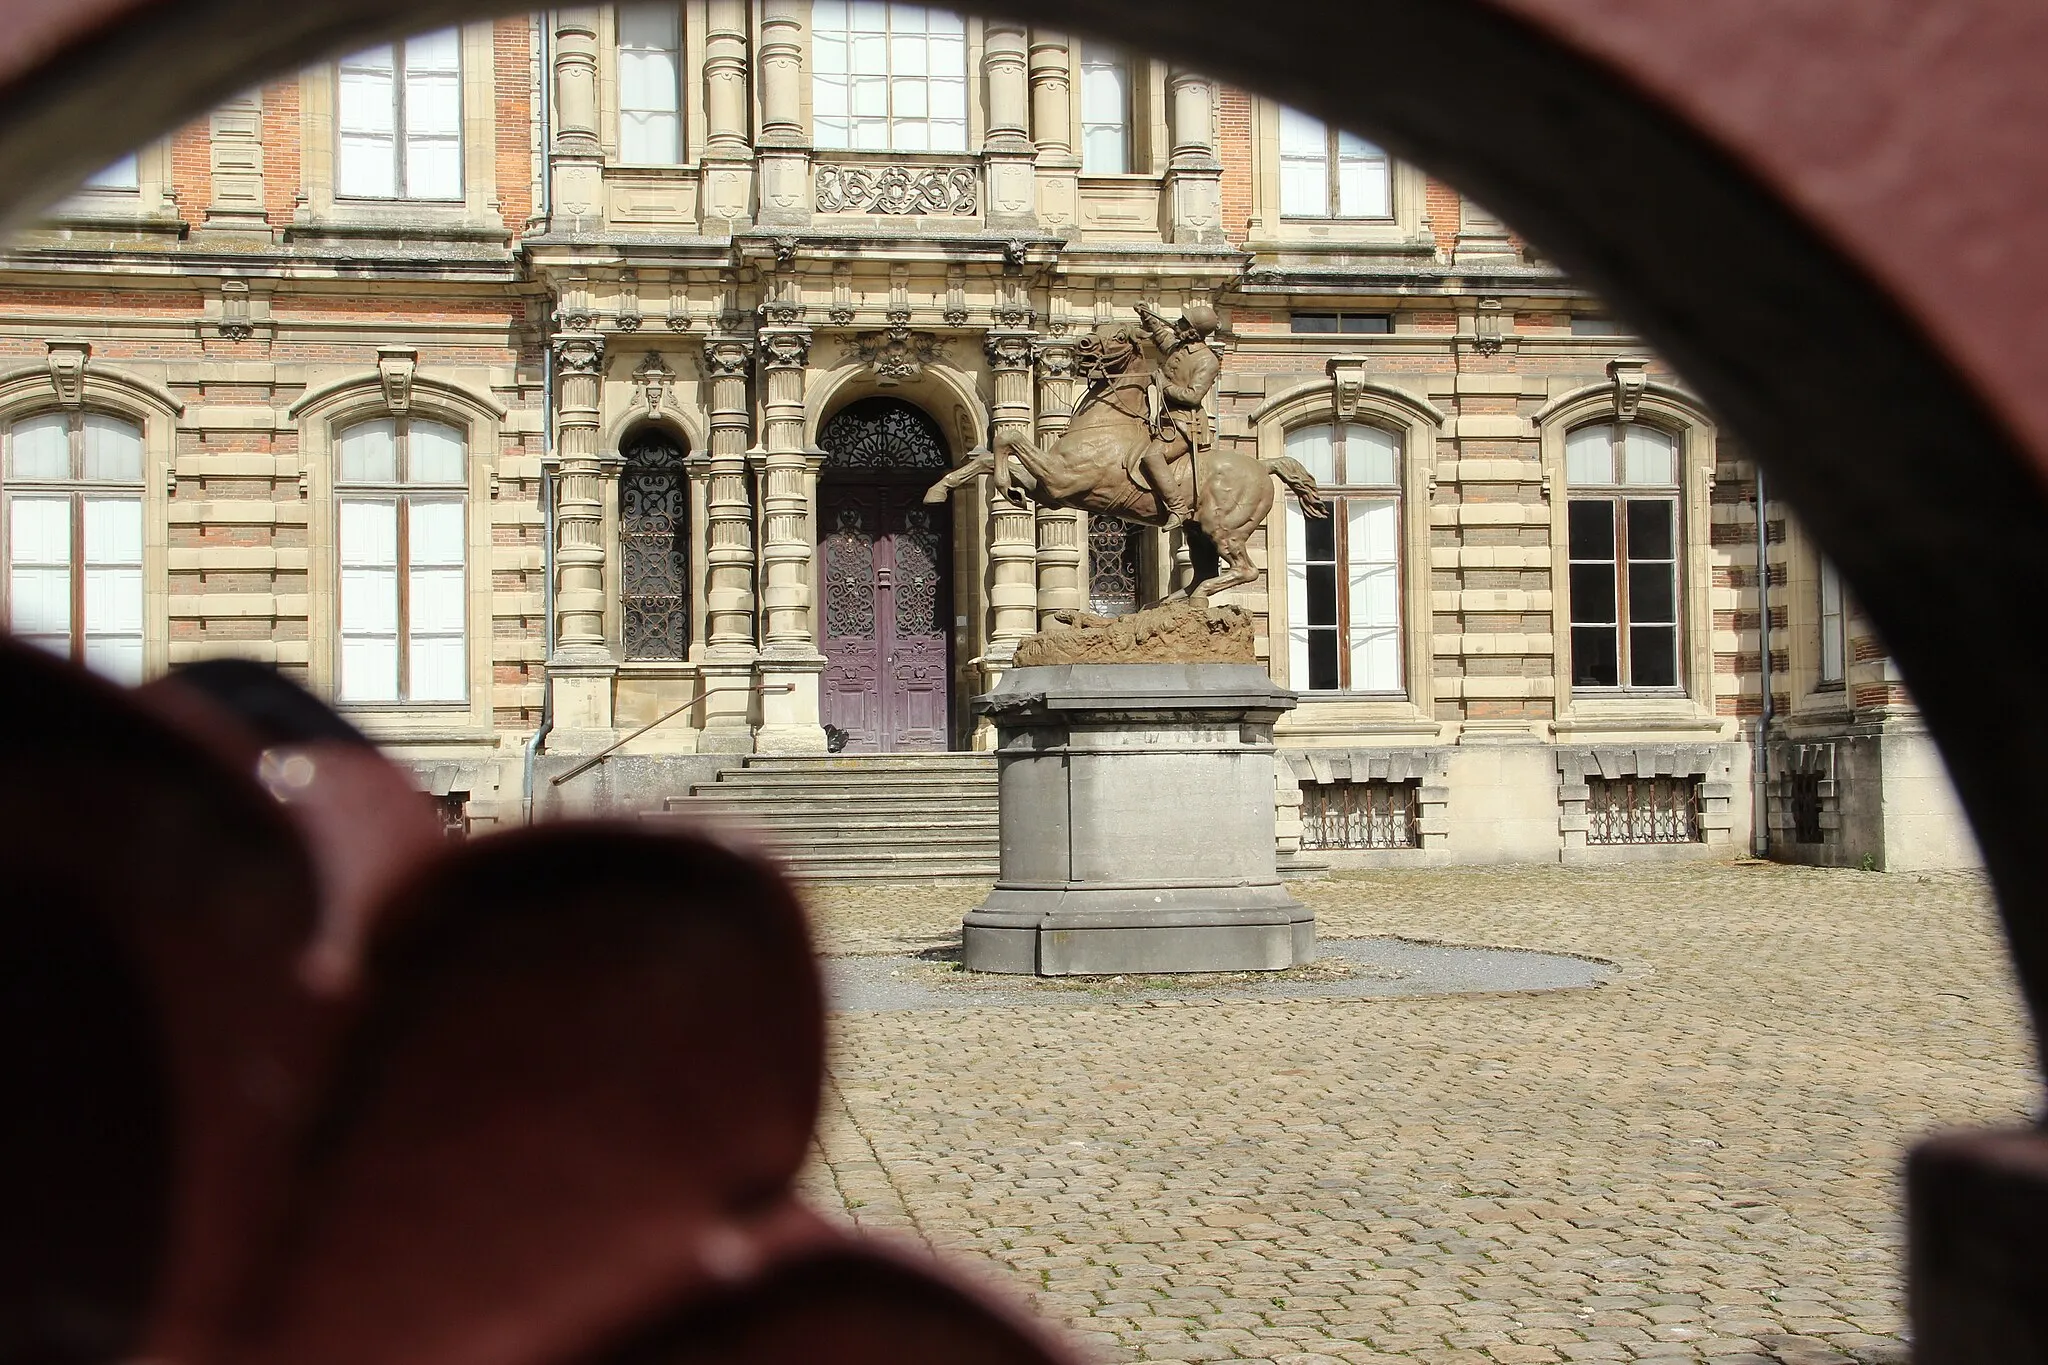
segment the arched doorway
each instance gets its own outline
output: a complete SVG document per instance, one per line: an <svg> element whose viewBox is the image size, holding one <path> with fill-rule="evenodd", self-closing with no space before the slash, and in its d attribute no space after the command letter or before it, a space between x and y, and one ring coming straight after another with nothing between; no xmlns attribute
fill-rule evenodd
<svg viewBox="0 0 2048 1365"><path fill-rule="evenodd" d="M820 640L826 660L821 693L822 721L834 750L857 753L933 752L949 749L950 519L947 505L923 503L923 491L951 466L945 440L937 424L919 408L897 399L876 396L851 403L821 426L817 443L825 452L819 491L821 602Z"/></svg>

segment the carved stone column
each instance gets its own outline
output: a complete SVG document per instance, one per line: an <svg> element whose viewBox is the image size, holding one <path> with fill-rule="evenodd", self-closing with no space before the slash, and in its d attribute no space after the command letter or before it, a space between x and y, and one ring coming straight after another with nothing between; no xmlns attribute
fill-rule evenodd
<svg viewBox="0 0 2048 1365"><path fill-rule="evenodd" d="M705 173L702 218L707 236L739 231L750 225L754 152L749 140L747 0L709 0L704 71L706 114Z"/></svg>
<svg viewBox="0 0 2048 1365"><path fill-rule="evenodd" d="M1036 147L1037 209L1040 224L1052 230L1074 226L1078 217L1078 176L1080 167L1071 98L1070 43L1065 34L1040 30L1032 33L1029 57L1029 74L1032 114L1030 131Z"/></svg>
<svg viewBox="0 0 2048 1365"><path fill-rule="evenodd" d="M763 119L758 152L760 185L758 219L760 226L807 226L811 216L809 136L801 118L809 0L764 0L761 22L761 42L758 54Z"/></svg>
<svg viewBox="0 0 2048 1365"><path fill-rule="evenodd" d="M1076 510L1038 508L1036 512L1037 558L1037 616L1041 629L1054 611L1086 608L1088 595L1083 576L1082 542L1087 515ZM1069 427L1077 386L1074 343L1061 336L1038 342L1037 393L1037 436L1042 446L1050 446Z"/></svg>
<svg viewBox="0 0 2048 1365"><path fill-rule="evenodd" d="M1176 68L1169 78L1169 112L1172 141L1167 183L1172 206L1173 242L1177 244L1223 243L1221 205L1222 168L1215 149L1214 117L1215 86L1208 78Z"/></svg>
<svg viewBox="0 0 2048 1365"><path fill-rule="evenodd" d="M599 134L597 9L580 7L556 11L553 76L556 92L554 144L550 149L551 201L554 224L572 232L602 228L602 151Z"/></svg>
<svg viewBox="0 0 2048 1365"><path fill-rule="evenodd" d="M699 749L706 752L752 752L750 680L756 661L753 520L747 461L751 423L748 380L753 350L749 337L715 334L705 339L702 357L709 411L709 440L706 500L706 613L705 650L700 672L707 690Z"/></svg>
<svg viewBox="0 0 2048 1365"><path fill-rule="evenodd" d="M1018 644L1037 630L1036 517L1030 506L1019 507L994 494L992 482L987 500L989 580L988 647L982 661L986 688L991 691L1011 662ZM1029 435L1032 429L1032 384L1034 337L1026 331L990 331L985 348L994 378L995 399L992 416L995 440L1009 433Z"/></svg>
<svg viewBox="0 0 2048 1365"><path fill-rule="evenodd" d="M587 751L608 741L613 721L611 681L617 666L605 635L606 559L603 530L607 478L601 445L600 396L604 354L603 338L595 333L570 333L556 336L557 414L556 447L556 649L547 666L555 687L557 737L551 747L568 752Z"/></svg>
<svg viewBox="0 0 2048 1365"><path fill-rule="evenodd" d="M810 330L802 325L763 326L757 340L763 404L762 445L749 455L761 478L763 518L762 573L763 646L758 667L763 689L757 747L762 752L825 752L826 740L820 717L819 683L824 663L816 644L811 616L811 587L815 546L812 509L816 464L802 444Z"/></svg>
<svg viewBox="0 0 2048 1365"><path fill-rule="evenodd" d="M1030 106L1027 70L1027 29L1015 22L991 19L985 23L983 68L987 92L989 121L983 147L987 181L987 222L991 229L1032 227L1036 221L1035 148L1028 135Z"/></svg>

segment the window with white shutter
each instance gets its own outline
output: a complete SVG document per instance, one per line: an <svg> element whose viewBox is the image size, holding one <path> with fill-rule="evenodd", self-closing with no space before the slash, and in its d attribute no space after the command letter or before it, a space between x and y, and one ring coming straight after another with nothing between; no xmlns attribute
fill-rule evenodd
<svg viewBox="0 0 2048 1365"><path fill-rule="evenodd" d="M459 33L449 29L358 52L340 61L338 72L338 148L335 191L341 197L457 201L462 200Z"/></svg>
<svg viewBox="0 0 2048 1365"><path fill-rule="evenodd" d="M143 432L138 425L107 413L71 412L33 416L13 423L7 430L4 468L7 626L18 638L78 662L125 684L142 680L144 624Z"/></svg>
<svg viewBox="0 0 2048 1365"><path fill-rule="evenodd" d="M1846 641L1844 597L1840 574L1833 562L1823 557L1819 565L1819 624L1820 628L1819 681L1822 686L1838 686L1844 681L1846 661Z"/></svg>
<svg viewBox="0 0 2048 1365"><path fill-rule="evenodd" d="M1081 119L1083 172L1090 174L1128 174L1131 170L1131 64L1121 49L1088 40L1081 46Z"/></svg>
<svg viewBox="0 0 2048 1365"><path fill-rule="evenodd" d="M967 144L967 74L964 24L959 16L943 10L874 0L816 0L812 10L813 138L818 147L907 151L965 151Z"/></svg>
<svg viewBox="0 0 2048 1365"><path fill-rule="evenodd" d="M1385 151L1360 136L1334 129L1322 121L1292 109L1281 108L1279 118L1281 212L1284 217L1361 219L1388 219L1392 217L1391 165Z"/></svg>
<svg viewBox="0 0 2048 1365"><path fill-rule="evenodd" d="M361 422L338 433L335 445L338 581L338 696L348 703L461 703L467 698L466 442L460 429L418 417Z"/></svg>
<svg viewBox="0 0 2048 1365"><path fill-rule="evenodd" d="M619 162L631 165L670 166L682 161L681 98L681 39L680 12L673 3L620 6L616 12L619 119Z"/></svg>
<svg viewBox="0 0 2048 1365"><path fill-rule="evenodd" d="M1324 491L1331 510L1328 519L1308 518L1292 496L1285 503L1290 685L1301 691L1403 692L1400 437L1379 427L1355 424L1299 426L1286 435L1286 452L1308 468Z"/></svg>

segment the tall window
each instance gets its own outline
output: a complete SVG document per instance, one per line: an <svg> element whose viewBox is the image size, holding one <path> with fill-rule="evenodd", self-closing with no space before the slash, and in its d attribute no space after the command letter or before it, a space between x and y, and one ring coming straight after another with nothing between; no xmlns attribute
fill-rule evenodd
<svg viewBox="0 0 2048 1365"><path fill-rule="evenodd" d="M141 428L118 417L87 412L44 414L15 422L6 432L7 621L16 637L83 664L123 683L140 682L143 662L143 441Z"/></svg>
<svg viewBox="0 0 2048 1365"><path fill-rule="evenodd" d="M1819 681L1824 685L1838 685L1844 681L1846 658L1846 638L1843 588L1839 572L1833 562L1823 557L1820 561L1819 588L1819 618L1820 630Z"/></svg>
<svg viewBox="0 0 2048 1365"><path fill-rule="evenodd" d="M458 33L450 29L370 49L343 59L339 69L339 151L335 190L343 197L449 200L462 199Z"/></svg>
<svg viewBox="0 0 2048 1365"><path fill-rule="evenodd" d="M618 43L617 61L620 118L619 161L637 165L679 165L682 154L680 102L681 41L679 11L674 3L621 6L617 11Z"/></svg>
<svg viewBox="0 0 2048 1365"><path fill-rule="evenodd" d="M1089 174L1125 174L1131 171L1131 65L1122 50L1090 40L1081 45L1081 85L1082 171Z"/></svg>
<svg viewBox="0 0 2048 1365"><path fill-rule="evenodd" d="M814 139L818 147L921 151L964 151L967 145L965 26L959 16L923 6L862 0L817 0L813 7Z"/></svg>
<svg viewBox="0 0 2048 1365"><path fill-rule="evenodd" d="M688 559L689 507L683 450L659 429L642 429L624 443L624 467L618 480L624 653L628 659L683 659L687 649L689 596Z"/></svg>
<svg viewBox="0 0 2048 1365"><path fill-rule="evenodd" d="M339 553L339 697L346 702L460 702L466 698L466 448L463 432L452 426L415 417L363 422L340 432L336 444L337 538Z"/></svg>
<svg viewBox="0 0 2048 1365"><path fill-rule="evenodd" d="M1383 219L1392 217L1390 165L1386 152L1361 137L1335 129L1310 116L1285 108L1280 111L1281 211L1285 217Z"/></svg>
<svg viewBox="0 0 2048 1365"><path fill-rule="evenodd" d="M1596 424L1575 429L1566 436L1568 542L1572 685L1587 688L1670 689L1680 686L1678 654L1679 457L1676 438L1658 429L1638 422Z"/></svg>
<svg viewBox="0 0 2048 1365"><path fill-rule="evenodd" d="M1296 689L1314 691L1403 692L1400 629L1400 439L1392 432L1361 424L1303 426L1287 433L1286 452L1309 469L1325 492L1331 509L1328 519L1308 518L1293 497L1286 500L1290 680Z"/></svg>

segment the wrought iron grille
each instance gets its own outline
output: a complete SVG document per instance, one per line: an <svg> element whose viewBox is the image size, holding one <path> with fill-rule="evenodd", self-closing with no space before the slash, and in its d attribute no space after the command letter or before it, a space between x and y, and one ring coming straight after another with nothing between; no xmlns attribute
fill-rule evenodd
<svg viewBox="0 0 2048 1365"><path fill-rule="evenodd" d="M1113 517L1091 516L1088 523L1090 611L1107 616L1129 614L1139 607L1140 557L1142 527Z"/></svg>
<svg viewBox="0 0 2048 1365"><path fill-rule="evenodd" d="M1789 779L1789 796L1795 843L1814 844L1825 842L1825 837L1821 822L1822 806L1821 784L1823 775L1818 771L1792 773Z"/></svg>
<svg viewBox="0 0 2048 1365"><path fill-rule="evenodd" d="M891 398L869 398L851 404L827 421L819 431L818 444L826 453L825 470L905 470L945 472L950 466L946 442L937 424L923 412L909 404Z"/></svg>
<svg viewBox="0 0 2048 1365"><path fill-rule="evenodd" d="M872 532L864 526L860 508L844 507L837 511L837 526L824 539L822 546L825 592L826 636L830 638L868 638L875 633L876 615Z"/></svg>
<svg viewBox="0 0 2048 1365"><path fill-rule="evenodd" d="M938 595L941 583L940 558L944 548L929 511L915 507L904 514L904 526L894 539L895 591L895 626L898 636L943 634L946 628Z"/></svg>
<svg viewBox="0 0 2048 1365"><path fill-rule="evenodd" d="M683 450L669 436L655 430L634 435L624 446L625 464L620 476L619 509L624 653L630 659L684 659L688 640L688 502Z"/></svg>
<svg viewBox="0 0 2048 1365"><path fill-rule="evenodd" d="M1698 842L1702 838L1698 819L1701 781L1697 776L1667 776L1661 777L1589 778L1587 844L1592 845L1641 845Z"/></svg>
<svg viewBox="0 0 2048 1365"><path fill-rule="evenodd" d="M1302 849L1390 849L1419 847L1419 781L1371 780L1363 782L1345 781L1307 785L1302 790Z"/></svg>

